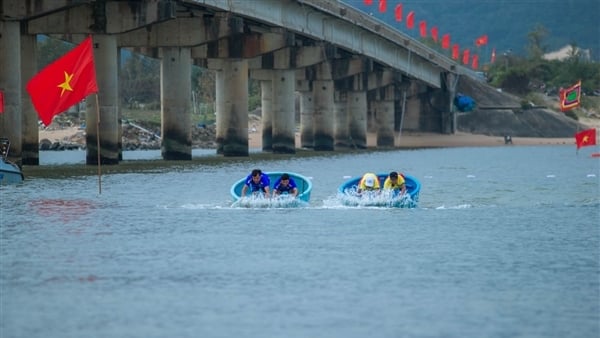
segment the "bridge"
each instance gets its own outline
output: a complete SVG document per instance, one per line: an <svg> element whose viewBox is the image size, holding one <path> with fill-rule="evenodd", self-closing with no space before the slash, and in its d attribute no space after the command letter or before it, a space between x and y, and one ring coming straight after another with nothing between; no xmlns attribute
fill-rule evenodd
<svg viewBox="0 0 600 338"><path fill-rule="evenodd" d="M226 156L248 156L248 78L260 81L263 134L262 150L277 153L295 153L296 114L295 97L300 96L300 146L318 151L328 151L347 148L367 148L367 130L375 130L377 148L396 147L399 131L406 130L452 133L457 129L451 104L461 68L451 59L405 34L342 2L334 0L153 0L127 1L103 0L3 0L0 6L0 88L4 93L4 113L0 115L0 135L11 139L12 159L21 164L38 165L39 161L38 117L24 88L28 80L36 74L36 43L38 34L53 35L77 44L91 34L93 41L95 63L99 93L86 98L86 164L118 164L121 157L118 68L120 48L134 48L161 60L161 154L166 160L191 160L191 65L204 67L216 73L216 131L217 153Z"/></svg>

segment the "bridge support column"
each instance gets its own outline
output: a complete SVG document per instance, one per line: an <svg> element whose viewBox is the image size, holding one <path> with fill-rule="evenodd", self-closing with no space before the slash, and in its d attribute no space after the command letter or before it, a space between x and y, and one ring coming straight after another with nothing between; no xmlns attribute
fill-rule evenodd
<svg viewBox="0 0 600 338"><path fill-rule="evenodd" d="M330 151L334 150L334 82L331 80L315 80L313 83L314 109L314 150L323 151Z"/></svg>
<svg viewBox="0 0 600 338"><path fill-rule="evenodd" d="M273 93L273 141L272 148L274 153L295 153L295 97L294 93L295 87L295 70L274 70L272 83Z"/></svg>
<svg viewBox="0 0 600 338"><path fill-rule="evenodd" d="M406 97L404 114L403 123L403 130L416 131L420 130L421 101L418 94L418 85L412 81L409 86L405 89Z"/></svg>
<svg viewBox="0 0 600 338"><path fill-rule="evenodd" d="M22 163L25 165L39 165L39 136L38 115L34 108L28 93L25 88L27 81L22 81L21 97L22 117L22 133L23 137L22 142ZM36 55L36 35L21 35L21 79L30 79L35 75L37 70Z"/></svg>
<svg viewBox="0 0 600 338"><path fill-rule="evenodd" d="M0 136L8 138L11 143L9 151L9 159L19 165L23 164L22 163L22 107L21 103L22 97L21 93L22 87L21 73L20 38L20 21L3 21L0 24L0 90L2 90L4 95L4 113L0 114Z"/></svg>
<svg viewBox="0 0 600 338"><path fill-rule="evenodd" d="M119 144L120 140L118 114L118 70L117 65L118 57L116 36L112 35L94 35L94 56L98 88L98 100L96 100L96 95L89 95L86 101L86 143L87 147L86 164L91 165L98 165L98 154L100 154L100 163L109 165L118 164L119 160ZM100 149L96 148L98 139L100 140ZM99 101L99 107L96 105Z"/></svg>
<svg viewBox="0 0 600 338"><path fill-rule="evenodd" d="M192 155L190 95L191 97L191 52L189 48L162 48L161 73L161 154L164 160L192 160Z"/></svg>
<svg viewBox="0 0 600 338"><path fill-rule="evenodd" d="M356 148L363 149L367 149L367 95L365 91L352 91L348 93L347 106L349 117L350 136L352 140L352 146Z"/></svg>
<svg viewBox="0 0 600 338"><path fill-rule="evenodd" d="M303 88L304 90L300 91L300 138L301 148L312 149L314 146L314 105L313 94L309 87L311 83L308 81L303 81L307 88Z"/></svg>
<svg viewBox="0 0 600 338"><path fill-rule="evenodd" d="M350 138L349 125L348 106L347 100L348 96L346 91L335 91L334 103L335 111L334 115L335 117L334 128L335 144L334 142L335 149L346 149L350 148Z"/></svg>
<svg viewBox="0 0 600 338"><path fill-rule="evenodd" d="M273 127L272 123L273 111L273 85L271 80L261 80L261 112L262 134L262 151L272 151L273 137Z"/></svg>
<svg viewBox="0 0 600 338"><path fill-rule="evenodd" d="M218 146L217 152L221 152L225 156L249 156L248 135L248 64L246 60L223 60L221 69L216 72L217 135L216 141Z"/></svg>
<svg viewBox="0 0 600 338"><path fill-rule="evenodd" d="M456 88L458 84L459 79L459 75L451 73L447 73L446 78L446 82L445 84L447 89L448 95L448 111L451 116L451 125L449 129L444 125L443 129L442 127L443 132L447 132L449 130L451 134L455 134L457 131L457 114L456 109L453 103L453 100L456 95Z"/></svg>
<svg viewBox="0 0 600 338"><path fill-rule="evenodd" d="M378 93L379 99L374 102L377 130L377 136L376 143L377 147L394 147L394 141L395 109L395 89L393 85L390 85L377 90L380 92Z"/></svg>

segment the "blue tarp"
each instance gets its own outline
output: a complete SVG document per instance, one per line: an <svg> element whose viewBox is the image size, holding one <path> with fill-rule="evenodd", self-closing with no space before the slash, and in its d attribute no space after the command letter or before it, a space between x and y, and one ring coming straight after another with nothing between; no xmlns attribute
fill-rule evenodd
<svg viewBox="0 0 600 338"><path fill-rule="evenodd" d="M454 99L454 104L459 111L463 112L467 112L472 111L475 107L476 104L473 98L470 97L462 94L457 94Z"/></svg>

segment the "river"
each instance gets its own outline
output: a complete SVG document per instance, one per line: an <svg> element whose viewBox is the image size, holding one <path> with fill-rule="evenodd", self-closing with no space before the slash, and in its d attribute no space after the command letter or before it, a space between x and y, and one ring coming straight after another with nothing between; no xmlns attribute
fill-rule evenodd
<svg viewBox="0 0 600 338"><path fill-rule="evenodd" d="M403 150L214 164L176 165L152 171L103 174L102 193L98 194L98 176L29 176L22 185L0 187L0 337L147 337L546 337L600 337L600 161L584 148L577 155L574 146L510 146L494 147ZM229 193L230 185L256 167L268 171L293 171L311 178L314 186L309 206L295 209L234 208ZM383 172L399 170L419 179L423 185L417 209L357 208L343 207L337 200L336 189L345 179L368 171ZM48 172L65 169L60 163L85 163L84 152L43 152L39 158ZM124 153L125 160L160 159L159 151ZM198 151L194 156L214 156Z"/></svg>

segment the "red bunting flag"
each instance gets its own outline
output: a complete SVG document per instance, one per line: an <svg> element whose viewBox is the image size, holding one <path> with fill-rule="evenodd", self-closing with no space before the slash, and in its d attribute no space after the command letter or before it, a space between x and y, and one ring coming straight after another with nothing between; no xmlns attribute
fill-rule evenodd
<svg viewBox="0 0 600 338"><path fill-rule="evenodd" d="M475 53L472 57L472 63L471 67L474 69L478 69L478 61L479 63L478 59L478 55L476 54Z"/></svg>
<svg viewBox="0 0 600 338"><path fill-rule="evenodd" d="M576 107L580 105L581 95L581 81L577 81L579 82L568 88L559 90L560 102L560 106L562 112L567 111Z"/></svg>
<svg viewBox="0 0 600 338"><path fill-rule="evenodd" d="M401 22L402 20L402 4L397 4L395 8L395 19L397 22Z"/></svg>
<svg viewBox="0 0 600 338"><path fill-rule="evenodd" d="M89 94L98 92L95 68L92 49L92 40L90 35L83 42L36 74L26 85L26 89L31 97L32 103L44 125L48 126L52 121L53 117L65 111L70 107L84 99Z"/></svg>
<svg viewBox="0 0 600 338"><path fill-rule="evenodd" d="M386 12L387 8L387 0L379 0L379 12L383 13Z"/></svg>
<svg viewBox="0 0 600 338"><path fill-rule="evenodd" d="M3 91L0 90L0 113L3 113L4 111L4 96Z"/></svg>
<svg viewBox="0 0 600 338"><path fill-rule="evenodd" d="M442 36L441 45L443 49L447 49L450 48L450 36L449 34L445 34Z"/></svg>
<svg viewBox="0 0 600 338"><path fill-rule="evenodd" d="M427 36L427 26L426 21L422 20L419 23L420 37L422 38L426 38Z"/></svg>
<svg viewBox="0 0 600 338"><path fill-rule="evenodd" d="M415 13L412 11L408 13L407 18L406 24L407 28L412 29L414 28L414 23L415 17L414 19Z"/></svg>
<svg viewBox="0 0 600 338"><path fill-rule="evenodd" d="M434 42L438 42L438 37L439 31L437 27L438 26L435 26L431 28L431 35Z"/></svg>
<svg viewBox="0 0 600 338"><path fill-rule="evenodd" d="M576 133L575 136L577 149L578 149L585 146L589 146L596 145L596 128L591 128L593 129L589 129Z"/></svg>
<svg viewBox="0 0 600 338"><path fill-rule="evenodd" d="M483 35L479 37L475 40L475 45L478 47L485 45L488 43L488 37L487 35Z"/></svg>
<svg viewBox="0 0 600 338"><path fill-rule="evenodd" d="M463 52L462 63L465 65L469 64L470 54L470 53L469 49L464 49Z"/></svg>
<svg viewBox="0 0 600 338"><path fill-rule="evenodd" d="M372 5L372 0L364 0L364 4L368 6Z"/></svg>
<svg viewBox="0 0 600 338"><path fill-rule="evenodd" d="M490 62L493 63L495 62L496 58L496 51L494 47L492 50L491 57L491 58Z"/></svg>

